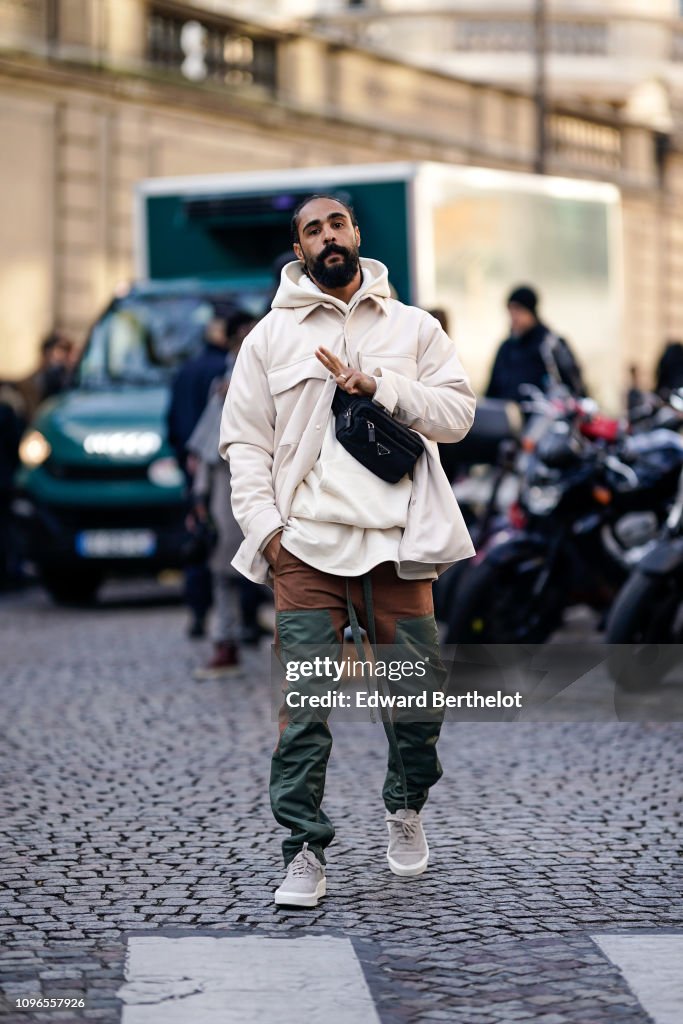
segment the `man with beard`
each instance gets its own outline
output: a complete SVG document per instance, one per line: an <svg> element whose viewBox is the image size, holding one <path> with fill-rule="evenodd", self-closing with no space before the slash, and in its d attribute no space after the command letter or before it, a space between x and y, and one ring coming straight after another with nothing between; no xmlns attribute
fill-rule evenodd
<svg viewBox="0 0 683 1024"><path fill-rule="evenodd" d="M300 204L292 218L292 242L297 260L286 265L270 313L250 332L237 359L223 415L219 451L230 460L233 511L246 537L232 564L254 582L273 581L280 661L340 653L344 627L359 620L377 644L391 644L442 672L432 600L432 582L450 563L473 554L470 538L438 456L437 442L460 441L473 422L475 401L452 342L432 315L391 298L387 268L375 260L359 258L360 234L353 209L332 196L315 195ZM332 740L325 716L293 712L286 699L280 713L280 737L272 759L270 793L274 816L291 833L282 844L287 876L275 895L275 904L314 907L326 890L324 851L335 832L321 805ZM437 713L421 721L395 721L383 794L389 838L388 867L401 877L421 874L428 864L428 848L420 816L430 788L443 774L435 748L442 719ZM395 483L387 483L349 453L337 440L332 403L337 386L351 396L368 396L399 423L417 432L425 446L412 471ZM330 691L330 678L301 678L293 685L302 698Z"/></svg>

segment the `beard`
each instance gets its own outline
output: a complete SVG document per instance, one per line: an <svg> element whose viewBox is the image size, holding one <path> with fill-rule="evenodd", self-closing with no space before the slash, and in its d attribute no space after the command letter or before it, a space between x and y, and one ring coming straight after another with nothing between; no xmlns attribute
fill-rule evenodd
<svg viewBox="0 0 683 1024"><path fill-rule="evenodd" d="M359 259L358 248L349 249L331 242L315 259L306 258L305 267L308 274L316 281L327 288L339 288L348 285L353 279L359 268ZM328 266L325 261L332 254L338 254L343 257L341 261Z"/></svg>

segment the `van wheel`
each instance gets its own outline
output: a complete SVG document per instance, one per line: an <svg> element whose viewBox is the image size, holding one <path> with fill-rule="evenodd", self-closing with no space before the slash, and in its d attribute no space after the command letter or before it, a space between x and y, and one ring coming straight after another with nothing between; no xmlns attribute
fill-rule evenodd
<svg viewBox="0 0 683 1024"><path fill-rule="evenodd" d="M95 601L98 590L102 582L101 574L94 572L79 572L64 570L62 574L52 571L42 571L42 583L54 602L61 605L81 606L89 604Z"/></svg>

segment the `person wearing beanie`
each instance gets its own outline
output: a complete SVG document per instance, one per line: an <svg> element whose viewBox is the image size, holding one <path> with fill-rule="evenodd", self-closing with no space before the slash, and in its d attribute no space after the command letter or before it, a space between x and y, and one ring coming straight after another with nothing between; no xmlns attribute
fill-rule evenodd
<svg viewBox="0 0 683 1024"><path fill-rule="evenodd" d="M557 336L540 320L537 310L540 298L534 288L528 285L520 285L512 290L508 297L507 304L510 320L510 335L500 346L496 355L485 397L518 401L524 396L520 393L520 387L525 384L535 385L546 393L553 384L564 384L573 395L582 396L586 394L579 365L565 340Z"/></svg>

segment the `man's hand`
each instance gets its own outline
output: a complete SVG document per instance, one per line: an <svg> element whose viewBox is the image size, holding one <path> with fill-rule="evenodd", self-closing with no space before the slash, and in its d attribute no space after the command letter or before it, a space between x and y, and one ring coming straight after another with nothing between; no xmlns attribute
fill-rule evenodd
<svg viewBox="0 0 683 1024"><path fill-rule="evenodd" d="M371 396L375 394L377 386L373 377L344 365L340 359L321 345L315 352L316 357L334 377L338 386L350 394Z"/></svg>
<svg viewBox="0 0 683 1024"><path fill-rule="evenodd" d="M281 546L281 541L282 531L280 531L274 535L263 550L263 554L271 567L274 568L276 563Z"/></svg>

